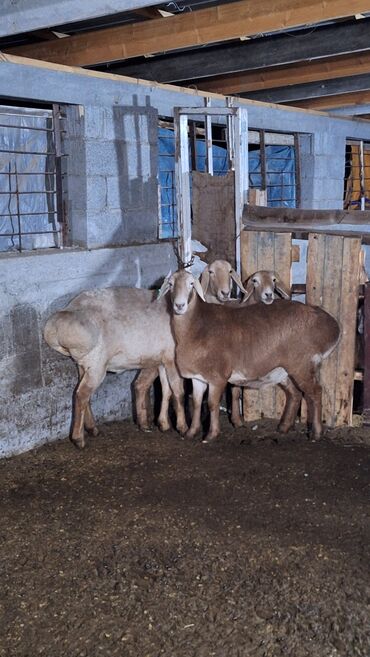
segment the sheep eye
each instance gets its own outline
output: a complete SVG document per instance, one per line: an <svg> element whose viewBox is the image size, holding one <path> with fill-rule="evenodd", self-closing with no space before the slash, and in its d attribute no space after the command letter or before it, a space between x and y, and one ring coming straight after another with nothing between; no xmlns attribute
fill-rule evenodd
<svg viewBox="0 0 370 657"><path fill-rule="evenodd" d="M253 278L252 281L253 283L257 283L259 281L255 278Z"/></svg>
<svg viewBox="0 0 370 657"><path fill-rule="evenodd" d="M209 274L213 275L214 273L215 272L210 270L209 273Z"/></svg>
<svg viewBox="0 0 370 657"><path fill-rule="evenodd" d="M276 278L275 277L272 279L274 283L276 282Z"/></svg>
<svg viewBox="0 0 370 657"><path fill-rule="evenodd" d="M193 288L194 284L191 280L190 285L191 288L192 286Z"/></svg>
<svg viewBox="0 0 370 657"><path fill-rule="evenodd" d="M232 274L232 269L231 270L230 268L229 273Z"/></svg>

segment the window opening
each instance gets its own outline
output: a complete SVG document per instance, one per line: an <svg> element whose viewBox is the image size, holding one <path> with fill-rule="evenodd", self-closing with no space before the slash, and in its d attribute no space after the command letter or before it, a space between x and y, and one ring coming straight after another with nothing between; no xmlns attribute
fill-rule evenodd
<svg viewBox="0 0 370 657"><path fill-rule="evenodd" d="M362 140L347 140L346 144L345 159L344 199L344 209L349 210L370 210L370 143Z"/></svg>
<svg viewBox="0 0 370 657"><path fill-rule="evenodd" d="M248 153L249 187L267 190L267 204L271 207L299 207L300 199L298 133L277 133L252 129L248 131ZM169 118L162 118L159 122L159 171L160 207L159 238L177 238L177 217L175 183L175 140L173 120ZM206 162L207 153L204 124L189 120L189 155L193 170L207 171ZM226 130L224 125L212 124L212 137L213 175L225 175L229 168L227 151Z"/></svg>
<svg viewBox="0 0 370 657"><path fill-rule="evenodd" d="M40 108L4 106L0 107L0 252L13 252L42 248L61 248L64 242L65 228L62 199L61 144L61 132L60 128L61 112L59 106Z"/></svg>
<svg viewBox="0 0 370 657"><path fill-rule="evenodd" d="M248 137L249 183L250 188L255 188L267 191L267 206L272 207L299 207L300 201L298 133L273 133L262 130L250 130Z"/></svg>

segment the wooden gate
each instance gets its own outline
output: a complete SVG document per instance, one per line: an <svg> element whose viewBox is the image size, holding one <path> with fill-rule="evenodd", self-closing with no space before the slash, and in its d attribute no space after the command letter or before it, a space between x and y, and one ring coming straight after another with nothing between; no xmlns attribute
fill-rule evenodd
<svg viewBox="0 0 370 657"><path fill-rule="evenodd" d="M322 365L320 379L323 389L323 421L330 427L351 424L352 415L355 356L356 322L360 269L361 238L309 233L308 244L306 286L306 301L311 304L321 306L337 319L341 327L341 338L337 348ZM270 269L276 271L288 287L291 283L291 274L292 254L291 233L248 231L243 232L241 239L241 259L243 280L258 269ZM264 417L273 418L280 418L285 398L283 392L276 387L260 391L245 389L243 395L243 414L246 421L258 420ZM306 416L306 406L302 403L302 421Z"/></svg>

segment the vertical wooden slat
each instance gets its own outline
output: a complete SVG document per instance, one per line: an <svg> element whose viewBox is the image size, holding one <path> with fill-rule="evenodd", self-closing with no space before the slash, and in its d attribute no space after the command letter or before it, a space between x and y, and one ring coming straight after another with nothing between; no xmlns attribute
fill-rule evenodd
<svg viewBox="0 0 370 657"><path fill-rule="evenodd" d="M351 423L354 364L354 351L356 324L356 312L358 297L359 268L361 243L360 239L329 235L310 234L309 241L307 263L306 296L307 303L320 306L336 317L341 325L342 331L340 345L324 363L321 368L320 379L323 389L323 421L330 427ZM304 420L304 412L300 415Z"/></svg>
<svg viewBox="0 0 370 657"><path fill-rule="evenodd" d="M285 233L275 233L251 231L243 231L241 238L241 252L242 276L244 280L256 271L263 269L276 271L281 277L286 286L290 286L291 278L291 234ZM243 413L245 421L253 421L263 417L280 418L285 402L285 396L282 390L276 387L259 391L244 389L243 394Z"/></svg>
<svg viewBox="0 0 370 657"><path fill-rule="evenodd" d="M356 325L357 317L358 293L361 268L360 258L361 252L360 239L344 238L343 255L341 307L339 320L342 328L341 345L337 351L338 361L335 404L336 426L352 423L353 399L353 390L355 359Z"/></svg>
<svg viewBox="0 0 370 657"><path fill-rule="evenodd" d="M364 388L363 415L364 425L369 426L370 424L370 282L365 283L364 302L364 375L363 384Z"/></svg>

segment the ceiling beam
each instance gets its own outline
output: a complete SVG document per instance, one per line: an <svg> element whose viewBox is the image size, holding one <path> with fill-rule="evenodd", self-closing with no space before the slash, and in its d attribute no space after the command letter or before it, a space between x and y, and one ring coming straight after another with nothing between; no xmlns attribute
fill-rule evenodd
<svg viewBox="0 0 370 657"><path fill-rule="evenodd" d="M343 78L339 78L332 80L325 80L312 83L300 84L289 86L280 87L276 89L256 91L240 94L241 97L265 102L276 103L282 103L302 100L312 98L342 94L359 91L370 90L370 74L362 74Z"/></svg>
<svg viewBox="0 0 370 657"><path fill-rule="evenodd" d="M370 90L360 92L346 93L325 97L317 98L313 98L305 100L290 102L286 105L312 110L321 110L329 111L336 108L353 107L370 104Z"/></svg>
<svg viewBox="0 0 370 657"><path fill-rule="evenodd" d="M110 67L110 71L118 74L161 82L177 82L195 80L217 75L235 73L280 65L285 65L315 59L341 55L347 53L362 52L370 49L370 19L364 19L353 22L346 22L308 30L301 30L292 35L281 34L234 43L221 45L147 59L135 62L129 61L118 66Z"/></svg>
<svg viewBox="0 0 370 657"><path fill-rule="evenodd" d="M364 73L370 73L370 51L360 54L353 54L340 57L301 63L287 67L276 67L255 72L237 74L223 78L219 78L205 81L201 80L197 86L202 90L226 95L281 87L291 85L339 78Z"/></svg>
<svg viewBox="0 0 370 657"><path fill-rule="evenodd" d="M59 41L54 44L38 44L6 50L13 54L65 64L85 66L157 53L254 35L263 32L272 32L322 21L351 16L355 14L370 11L370 0L313 0L289 0L274 0L272 8L270 0L261 0L257 3L246 0L239 1L190 12L183 12L170 17L114 27L77 35Z"/></svg>
<svg viewBox="0 0 370 657"><path fill-rule="evenodd" d="M46 5L45 0L0 0L0 37L4 37L40 29L47 28L53 28L59 25L67 24L123 12L127 12L145 7L161 4L155 0L88 0L60 0L50 3L50 11Z"/></svg>

